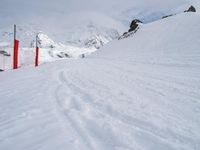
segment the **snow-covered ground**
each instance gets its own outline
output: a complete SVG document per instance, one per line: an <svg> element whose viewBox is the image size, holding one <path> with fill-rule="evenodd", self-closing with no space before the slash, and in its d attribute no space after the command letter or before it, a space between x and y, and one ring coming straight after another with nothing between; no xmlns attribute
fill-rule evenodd
<svg viewBox="0 0 200 150"><path fill-rule="evenodd" d="M73 59L64 60L42 65L38 68L23 68L16 71L9 71L0 73L0 149L5 150L64 150L68 149L73 150L198 150L200 147L200 53L199 49L200 37L200 18L199 14L193 13L185 13L170 18L144 25L140 29L133 37L118 41L114 41L88 58L75 60Z"/></svg>

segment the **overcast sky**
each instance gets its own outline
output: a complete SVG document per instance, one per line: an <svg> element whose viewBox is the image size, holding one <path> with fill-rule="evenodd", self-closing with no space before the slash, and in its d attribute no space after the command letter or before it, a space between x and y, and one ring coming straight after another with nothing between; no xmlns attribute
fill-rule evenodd
<svg viewBox="0 0 200 150"><path fill-rule="evenodd" d="M2 12L6 12L8 15L13 14L15 15L20 14L37 14L41 13L44 14L54 12L66 12L66 13L74 11L90 10L101 11L112 11L111 8L114 9L118 9L118 7L132 6L137 5L137 6L141 4L146 5L141 3L142 1L146 3L151 7L151 5L157 5L158 7L162 5L160 4L165 4L167 8L169 5L173 5L176 3L180 3L188 0L0 0L0 11Z"/></svg>
<svg viewBox="0 0 200 150"><path fill-rule="evenodd" d="M183 2L190 1L188 0L0 0L0 18L5 18L0 20L0 26L8 24L11 24L20 20L24 22L27 18L33 20L37 19L35 18L42 18L42 17L46 20L48 19L46 18L52 19L53 17L55 20L58 15L59 17L57 18L59 22L60 17L61 18L66 18L65 16L75 12L90 11L103 13L106 15L110 15L115 14L117 15L127 9L143 8L147 8L160 9L163 7L166 9L170 8L173 6L177 6Z"/></svg>
<svg viewBox="0 0 200 150"><path fill-rule="evenodd" d="M116 5L118 3L124 1L122 0L109 0L105 2L105 0L1 0L0 8L1 12L2 10L10 13L22 13L20 12L27 13L33 13L37 14L39 10L39 12L46 12L50 13L51 11L55 12L58 11L67 12L85 10L101 10L105 8L112 7L112 5ZM129 0L124 0L127 1L131 1Z"/></svg>

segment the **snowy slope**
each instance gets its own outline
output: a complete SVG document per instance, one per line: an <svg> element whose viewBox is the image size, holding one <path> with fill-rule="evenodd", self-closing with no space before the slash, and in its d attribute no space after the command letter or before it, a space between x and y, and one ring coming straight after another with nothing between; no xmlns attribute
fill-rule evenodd
<svg viewBox="0 0 200 150"><path fill-rule="evenodd" d="M199 38L200 26L199 14L191 13L187 13L168 18L149 24L143 25L139 31L131 38L118 41L114 41L88 58L76 60L70 59L43 65L36 69L21 69L17 71L8 71L0 74L0 122L0 149L5 150L63 150L67 149L80 150L189 150L198 150L200 146L200 64Z"/></svg>
<svg viewBox="0 0 200 150"><path fill-rule="evenodd" d="M112 44L107 45L102 49L95 53L92 57L100 57L108 59L121 59L132 60L137 61L137 60L146 62L150 63L154 63L154 61L158 62L159 61L169 63L169 64L175 61L180 61L175 58L171 60L173 58L167 56L177 57L180 59L185 59L184 56L188 56L190 53L189 49L193 49L198 55L199 50L200 36L198 31L199 29L199 14L195 13L181 13L179 15L160 20L155 22L143 25L142 24L140 28L132 38L126 39L119 42L118 40L113 41ZM152 51L157 51L156 53L152 53ZM112 49L116 49L114 53ZM188 57L188 62L190 59ZM183 57L179 57L183 55ZM145 58L146 59L140 59Z"/></svg>
<svg viewBox="0 0 200 150"><path fill-rule="evenodd" d="M159 19L163 16L173 13L180 12L188 8L192 2L187 0L181 0L177 1L171 0L166 1L160 0L126 0L110 1L108 2L104 0L72 0L64 1L66 0L53 1L43 0L42 2L39 0L30 1L22 0L15 1L11 0L2 0L0 7L0 16L1 20L0 27L0 43L8 43L12 48L13 42L13 24L17 24L18 28L18 38L20 41L20 48L27 52L27 56L19 56L29 60L33 52L32 48L34 45L35 37L38 32L42 31L43 35L41 40L43 44L42 48L46 48L42 54L46 54L46 59L40 58L46 62L56 60L62 56L62 59L66 55L72 57L79 57L83 54L89 54L100 48L111 41L118 38L128 27L132 19L138 18L145 23L154 21ZM3 62L0 61L0 66L3 66ZM29 65L26 60L23 64ZM0 47L1 50L6 49ZM5 65L10 66L10 63ZM48 48L53 46L55 48ZM5 50L9 53L11 51ZM4 59L0 56L1 60Z"/></svg>

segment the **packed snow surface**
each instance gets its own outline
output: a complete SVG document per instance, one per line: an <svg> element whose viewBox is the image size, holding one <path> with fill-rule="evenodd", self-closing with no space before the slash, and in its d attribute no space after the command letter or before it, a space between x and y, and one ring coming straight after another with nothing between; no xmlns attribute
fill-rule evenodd
<svg viewBox="0 0 200 150"><path fill-rule="evenodd" d="M38 68L23 68L16 71L8 71L0 74L0 147L1 150L71 150L198 150L200 147L200 52L199 48L200 38L200 18L199 14L189 13L179 15L149 24L143 25L133 37L119 41L114 41L93 55L84 59L70 59L42 65Z"/></svg>

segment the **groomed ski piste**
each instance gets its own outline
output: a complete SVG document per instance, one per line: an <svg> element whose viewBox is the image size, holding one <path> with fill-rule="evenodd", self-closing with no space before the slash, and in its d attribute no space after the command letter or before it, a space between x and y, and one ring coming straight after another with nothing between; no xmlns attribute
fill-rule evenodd
<svg viewBox="0 0 200 150"><path fill-rule="evenodd" d="M71 59L63 60L42 65L36 69L30 68L22 68L16 71L8 71L0 73L0 150L115 150L200 150L200 25L200 15L197 13L184 13L178 15L141 26L137 33L132 37L118 41L114 41L85 59Z"/></svg>

